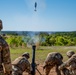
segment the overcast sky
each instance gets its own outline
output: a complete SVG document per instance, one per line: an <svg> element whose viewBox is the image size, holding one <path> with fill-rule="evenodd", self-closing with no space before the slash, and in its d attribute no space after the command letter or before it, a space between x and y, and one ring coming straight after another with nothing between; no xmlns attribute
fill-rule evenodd
<svg viewBox="0 0 76 75"><path fill-rule="evenodd" d="M9 31L7 30L12 31L76 31L76 0L0 0L0 18L3 22L3 31ZM37 10L35 13L34 8L35 10L34 6L34 3L37 2Z"/></svg>

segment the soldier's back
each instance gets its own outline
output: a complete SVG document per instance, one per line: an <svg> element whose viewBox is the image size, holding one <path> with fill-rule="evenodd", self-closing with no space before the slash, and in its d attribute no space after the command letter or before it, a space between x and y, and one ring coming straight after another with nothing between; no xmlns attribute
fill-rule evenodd
<svg viewBox="0 0 76 75"><path fill-rule="evenodd" d="M19 57L15 59L12 63L12 65L14 65L18 67L23 71L25 70L25 67L26 69L29 65L30 67L30 64L28 60L24 57Z"/></svg>
<svg viewBox="0 0 76 75"><path fill-rule="evenodd" d="M57 59L61 59L62 61L63 57L60 53L56 52L52 52L48 54L46 60L45 59L46 64L48 62L53 62Z"/></svg>

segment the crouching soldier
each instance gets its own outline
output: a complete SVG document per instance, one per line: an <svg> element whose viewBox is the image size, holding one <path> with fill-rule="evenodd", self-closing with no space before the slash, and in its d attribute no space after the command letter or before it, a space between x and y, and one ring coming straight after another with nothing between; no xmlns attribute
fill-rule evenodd
<svg viewBox="0 0 76 75"><path fill-rule="evenodd" d="M28 60L30 56L29 57L29 53L26 52L22 54L23 55L19 57L14 60L12 64L12 75L22 75L24 71L28 72L28 75L31 75L31 66L29 61Z"/></svg>
<svg viewBox="0 0 76 75"><path fill-rule="evenodd" d="M60 71L61 70L65 68L66 67L68 67L70 72L70 75L76 75L76 55L74 51L69 51L68 50L67 55L69 59L65 62L59 66Z"/></svg>
<svg viewBox="0 0 76 75"><path fill-rule="evenodd" d="M60 53L56 52L52 52L48 54L43 66L43 69L45 69L45 75L49 75L50 70L55 66L57 75L61 75L60 70L59 72L58 66L62 64L63 57Z"/></svg>

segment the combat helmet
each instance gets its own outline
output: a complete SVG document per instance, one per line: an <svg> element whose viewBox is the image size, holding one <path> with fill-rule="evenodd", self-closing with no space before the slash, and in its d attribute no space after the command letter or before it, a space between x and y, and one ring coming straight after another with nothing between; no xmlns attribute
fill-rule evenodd
<svg viewBox="0 0 76 75"><path fill-rule="evenodd" d="M75 52L71 50L67 52L67 56L70 58L74 53L75 55Z"/></svg>
<svg viewBox="0 0 76 75"><path fill-rule="evenodd" d="M30 58L30 56L28 52L26 52L21 55L27 57L25 58Z"/></svg>
<svg viewBox="0 0 76 75"><path fill-rule="evenodd" d="M3 29L2 20L0 20L0 31Z"/></svg>

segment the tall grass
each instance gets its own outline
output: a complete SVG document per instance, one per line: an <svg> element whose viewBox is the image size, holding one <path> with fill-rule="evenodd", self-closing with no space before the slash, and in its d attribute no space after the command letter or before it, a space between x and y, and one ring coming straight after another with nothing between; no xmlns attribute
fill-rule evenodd
<svg viewBox="0 0 76 75"><path fill-rule="evenodd" d="M66 61L68 59L66 55L66 53L68 50L72 50L76 52L76 46L53 46L49 47L43 46L45 47L40 47L38 48L40 49L36 50L35 61L37 63L41 63L42 64L46 58L47 54L51 52L58 52L62 54L63 56L63 61ZM29 61L32 62L32 48L10 48L11 58L12 61L16 58L20 56L25 52L29 52L30 53L30 57Z"/></svg>

